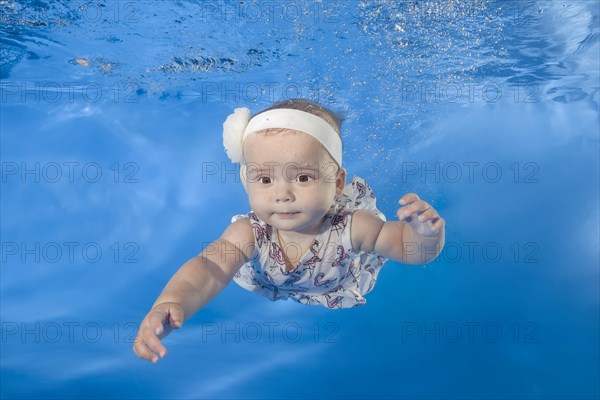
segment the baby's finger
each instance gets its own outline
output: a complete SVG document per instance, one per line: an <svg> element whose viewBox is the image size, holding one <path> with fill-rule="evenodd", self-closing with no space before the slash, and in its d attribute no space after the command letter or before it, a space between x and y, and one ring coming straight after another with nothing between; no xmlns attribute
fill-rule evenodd
<svg viewBox="0 0 600 400"><path fill-rule="evenodd" d="M156 335L160 335L164 330L164 323L166 322L167 316L166 312L155 310L150 312L147 319L148 325L152 332Z"/></svg>
<svg viewBox="0 0 600 400"><path fill-rule="evenodd" d="M158 361L158 357L153 353L143 344L136 344L134 347L134 352L138 358L144 359L152 362L155 363Z"/></svg>
<svg viewBox="0 0 600 400"><path fill-rule="evenodd" d="M419 200L409 205L398 210L397 214L400 220L406 219L416 213L420 214L430 207L425 201Z"/></svg>
<svg viewBox="0 0 600 400"><path fill-rule="evenodd" d="M414 213L414 209L411 203L411 205L400 208L397 212L397 215L400 221L402 221L407 219Z"/></svg>
<svg viewBox="0 0 600 400"><path fill-rule="evenodd" d="M438 216L437 212L432 208L430 207L420 214L418 218L419 221L423 222L437 218Z"/></svg>
<svg viewBox="0 0 600 400"><path fill-rule="evenodd" d="M431 208L431 206L427 203L421 200L418 200L410 205L409 208L411 209L412 213L416 213L420 215L427 210Z"/></svg>
<svg viewBox="0 0 600 400"><path fill-rule="evenodd" d="M164 359L167 352L166 348L161 342L158 337L151 332L148 332L149 334L143 338L143 341L147 347L153 354L152 361L157 363L158 359L157 355Z"/></svg>
<svg viewBox="0 0 600 400"><path fill-rule="evenodd" d="M409 193L405 195L399 200L399 204L403 205L412 203L413 202L419 200L419 197L414 193Z"/></svg>
<svg viewBox="0 0 600 400"><path fill-rule="evenodd" d="M438 232L443 228L445 224L445 220L444 219L440 217L438 221L433 224L432 230L437 233Z"/></svg>
<svg viewBox="0 0 600 400"><path fill-rule="evenodd" d="M176 307L172 307L169 311L169 321L170 325L174 328L181 328L183 324L184 317L182 308Z"/></svg>
<svg viewBox="0 0 600 400"><path fill-rule="evenodd" d="M410 217L411 213L411 211L406 207L405 207L397 210L397 215L399 219L399 221L402 221Z"/></svg>
<svg viewBox="0 0 600 400"><path fill-rule="evenodd" d="M154 363L158 362L158 356L148 348L140 334L135 340L133 350L136 355L140 358L145 359Z"/></svg>

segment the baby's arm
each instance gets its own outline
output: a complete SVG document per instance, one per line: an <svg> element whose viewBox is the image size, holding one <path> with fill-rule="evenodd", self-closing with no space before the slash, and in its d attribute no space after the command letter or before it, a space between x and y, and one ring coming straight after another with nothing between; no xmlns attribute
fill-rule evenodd
<svg viewBox="0 0 600 400"><path fill-rule="evenodd" d="M219 239L209 245L197 256L187 261L171 278L149 312L141 322L133 350L138 357L146 359L156 363L159 357L166 356L166 347L159 341L171 332L172 328L180 328L184 322L214 298L217 294L223 290L243 264L252 257L254 249L254 238L251 226L247 219L240 219L230 225Z"/></svg>
<svg viewBox="0 0 600 400"><path fill-rule="evenodd" d="M431 261L437 257L444 246L445 234L444 228L445 222L429 204L419 199L417 195L411 193L404 196L400 202L407 205L396 212L401 221L384 222L372 213L364 210L358 210L353 213L351 232L352 245L355 251L373 251L382 256L395 261L407 264L421 265Z"/></svg>

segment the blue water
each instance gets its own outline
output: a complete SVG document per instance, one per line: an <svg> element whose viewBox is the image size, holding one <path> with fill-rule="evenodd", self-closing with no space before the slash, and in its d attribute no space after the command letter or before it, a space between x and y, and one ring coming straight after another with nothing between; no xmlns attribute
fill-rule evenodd
<svg viewBox="0 0 600 400"><path fill-rule="evenodd" d="M288 2L186 1L1 1L1 258L1 398L338 399L561 398L588 399L599 398L599 3L595 1L292 1ZM344 162L350 176L363 176L373 188L381 210L392 219L400 196L413 191L432 204L446 220L447 246L438 259L421 267L388 262L363 308L334 311L290 302L271 302L232 284L165 341L170 354L156 365L138 360L130 350L138 324L174 271L219 236L234 214L248 212L248 202L222 147L220 126L234 107L247 106L255 113L278 99L305 96L343 113Z"/></svg>

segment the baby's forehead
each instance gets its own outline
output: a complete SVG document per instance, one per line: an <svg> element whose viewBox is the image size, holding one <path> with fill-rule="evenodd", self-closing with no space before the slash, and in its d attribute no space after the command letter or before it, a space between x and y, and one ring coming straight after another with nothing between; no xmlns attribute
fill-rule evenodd
<svg viewBox="0 0 600 400"><path fill-rule="evenodd" d="M247 169L281 169L302 170L319 169L325 164L316 160L312 162L286 161L248 161L245 163Z"/></svg>
<svg viewBox="0 0 600 400"><path fill-rule="evenodd" d="M247 162L262 163L271 162L305 164L307 168L314 168L315 163L321 164L328 161L333 161L327 151L319 141L310 135L306 133L294 130L277 128L277 131L270 129L251 134L244 141L244 157Z"/></svg>
<svg viewBox="0 0 600 400"><path fill-rule="evenodd" d="M314 161L310 163L306 162L302 162L285 160L280 160L276 161L268 161L264 162L246 161L245 166L246 173L250 176L267 173L276 175L281 174L288 176L291 174L315 172L319 174L319 171L330 171L336 168L337 164L333 161Z"/></svg>

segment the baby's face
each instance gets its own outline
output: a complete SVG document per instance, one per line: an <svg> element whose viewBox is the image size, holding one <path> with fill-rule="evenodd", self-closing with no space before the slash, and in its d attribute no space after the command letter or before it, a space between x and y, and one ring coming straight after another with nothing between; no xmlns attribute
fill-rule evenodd
<svg viewBox="0 0 600 400"><path fill-rule="evenodd" d="M310 135L298 131L284 130L276 133L256 133L249 136L244 142L244 157L246 164L245 180L251 208L260 219L280 230L314 234L323 217L334 203L336 197L342 193L345 182L345 170L338 166L321 144Z"/></svg>

